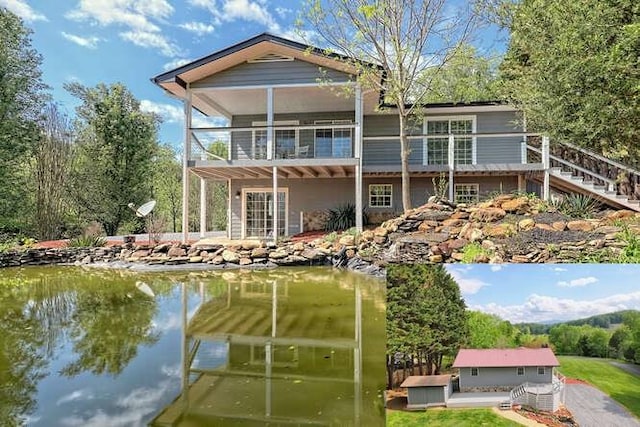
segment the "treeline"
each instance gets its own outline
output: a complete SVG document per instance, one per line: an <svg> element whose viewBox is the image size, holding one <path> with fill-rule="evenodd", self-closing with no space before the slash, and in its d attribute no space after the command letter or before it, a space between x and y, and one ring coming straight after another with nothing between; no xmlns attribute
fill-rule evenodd
<svg viewBox="0 0 640 427"><path fill-rule="evenodd" d="M626 315L633 312L633 310L624 310L597 315L586 318L563 322L547 324L537 323L519 323L514 325L523 332L535 334L548 334L551 328L560 324L564 324L574 326L588 325L600 328L607 329L614 325L622 324Z"/></svg>
<svg viewBox="0 0 640 427"><path fill-rule="evenodd" d="M70 238L84 233L107 234L144 232L145 225L128 207L129 202L138 205L151 199L157 199L158 203L150 224L150 232L179 231L181 227L181 162L179 154L172 146L158 144L159 117L141 110L140 103L126 87L119 83L89 87L76 83L65 84L65 89L80 101L73 119L69 118L51 97L49 89L41 79L42 56L31 46L30 31L19 18L4 8L0 9L0 244L4 236L21 234L44 239ZM209 186L208 200L215 208L209 212L208 229L220 229L226 227L226 186L218 183ZM197 178L192 178L192 218L196 219L199 202Z"/></svg>

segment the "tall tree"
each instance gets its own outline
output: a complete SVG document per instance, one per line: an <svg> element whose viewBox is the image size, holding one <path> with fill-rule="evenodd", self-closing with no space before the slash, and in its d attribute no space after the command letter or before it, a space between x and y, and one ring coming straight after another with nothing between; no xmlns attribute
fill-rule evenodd
<svg viewBox="0 0 640 427"><path fill-rule="evenodd" d="M42 58L31 45L30 35L31 31L25 27L20 19L6 9L0 7L0 184L0 228L24 228L30 199L27 187L29 175L25 166L38 137L38 129L36 124L40 107L47 97L45 90L46 86L42 82L40 69Z"/></svg>
<svg viewBox="0 0 640 427"><path fill-rule="evenodd" d="M43 239L53 239L60 238L64 227L65 205L68 201L66 183L71 167L73 152L72 140L73 136L71 123L55 104L50 104L45 107L43 116L40 121L41 130L39 139L34 151L33 162L35 193L34 229L38 238Z"/></svg>
<svg viewBox="0 0 640 427"><path fill-rule="evenodd" d="M90 89L78 83L72 83L65 86L68 91L80 99L81 104L76 110L78 121L78 159L72 182L76 199L88 219L98 221L109 236L115 234L121 222L131 214L127 203L141 204L151 196L152 168L153 157L157 149L156 131L157 127L157 118L153 115L141 111L139 102L124 85L118 83L108 86L102 83Z"/></svg>
<svg viewBox="0 0 640 427"><path fill-rule="evenodd" d="M156 199L158 203L155 214L161 216L171 227L172 232L178 232L179 219L182 204L181 193L182 189L181 184L182 166L173 147L169 145L160 146L154 160L154 170L153 195Z"/></svg>
<svg viewBox="0 0 640 427"><path fill-rule="evenodd" d="M497 58L481 56L471 44L462 44L446 64L440 69L429 68L422 73L419 80L423 81L422 86L427 86L431 89L426 93L421 101L425 103L486 101L498 99Z"/></svg>
<svg viewBox="0 0 640 427"><path fill-rule="evenodd" d="M474 311L469 311L468 314L469 339L468 344L470 348L506 348L515 346L515 340L518 330L511 325L510 322L506 321L495 315Z"/></svg>
<svg viewBox="0 0 640 427"><path fill-rule="evenodd" d="M411 208L409 161L410 149L409 130L413 125L410 118L419 114L419 102L430 90L430 79L421 79L422 72L428 68L435 74L450 60L462 42L466 41L475 25L476 19L467 3L442 0L309 0L305 19L312 28L332 49L347 55L346 61L357 70L358 80L364 88L384 91L384 100L398 111L402 178L402 201L405 212Z"/></svg>
<svg viewBox="0 0 640 427"><path fill-rule="evenodd" d="M607 156L638 164L640 160L640 128L637 121L640 116L640 78L638 52L640 48L640 3L632 0L593 0L575 1L553 0L522 0L512 11L510 22L511 38L507 54L501 68L506 95L525 112L529 129L548 133L553 137L593 149Z"/></svg>
<svg viewBox="0 0 640 427"><path fill-rule="evenodd" d="M426 375L438 374L442 366L443 356L453 356L466 341L468 334L465 302L461 297L458 285L442 266L418 264L414 265L390 265L387 271L387 359L388 387L393 387L393 372L395 368L397 354L403 355L406 360L417 361L421 374L424 366Z"/></svg>

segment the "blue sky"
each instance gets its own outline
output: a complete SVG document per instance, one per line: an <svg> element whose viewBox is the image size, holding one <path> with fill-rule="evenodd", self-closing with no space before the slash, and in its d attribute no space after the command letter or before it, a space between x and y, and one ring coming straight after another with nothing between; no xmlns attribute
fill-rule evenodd
<svg viewBox="0 0 640 427"><path fill-rule="evenodd" d="M71 115L78 102L63 89L64 82L77 81L90 87L100 83L123 82L141 102L144 109L158 113L164 120L160 130L160 141L180 145L182 138L182 110L181 103L166 96L149 79L158 74L266 31L295 39L294 24L303 2L275 0L20 0L0 0L0 7L5 7L23 18L27 26L33 30L33 45L44 57L42 69L45 83L51 86L54 99ZM484 52L498 53L504 49L504 35L498 35L494 29L484 29L474 42Z"/></svg>
<svg viewBox="0 0 640 427"><path fill-rule="evenodd" d="M522 265L518 264L496 265L477 264L479 265L448 265L447 269L459 284L464 298L469 308L494 314L514 323L527 322L546 322L558 320L571 320L626 309L640 310L640 265L588 264L554 264Z"/></svg>

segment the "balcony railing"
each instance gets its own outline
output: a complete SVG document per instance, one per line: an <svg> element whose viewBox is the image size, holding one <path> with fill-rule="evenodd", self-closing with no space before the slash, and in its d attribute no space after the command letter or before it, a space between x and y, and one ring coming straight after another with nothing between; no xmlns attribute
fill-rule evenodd
<svg viewBox="0 0 640 427"><path fill-rule="evenodd" d="M313 125L301 125L245 127L225 127L191 128L191 150L189 154L189 160L233 161L238 160L257 160L308 159L328 159L355 158L355 124L315 124Z"/></svg>

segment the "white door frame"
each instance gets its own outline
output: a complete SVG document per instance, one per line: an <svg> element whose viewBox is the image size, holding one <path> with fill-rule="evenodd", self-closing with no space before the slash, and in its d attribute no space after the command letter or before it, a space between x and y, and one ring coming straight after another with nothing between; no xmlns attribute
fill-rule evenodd
<svg viewBox="0 0 640 427"><path fill-rule="evenodd" d="M251 192L260 193L268 193L273 194L273 188L269 187L246 187L241 190L241 238L246 239L247 238L246 233L247 210L246 203L246 194ZM286 237L288 233L289 225L288 217L289 203L289 192L288 187L278 187L278 193L283 192L285 195L284 211L285 227L284 232ZM263 236L259 238L264 238L267 236Z"/></svg>

